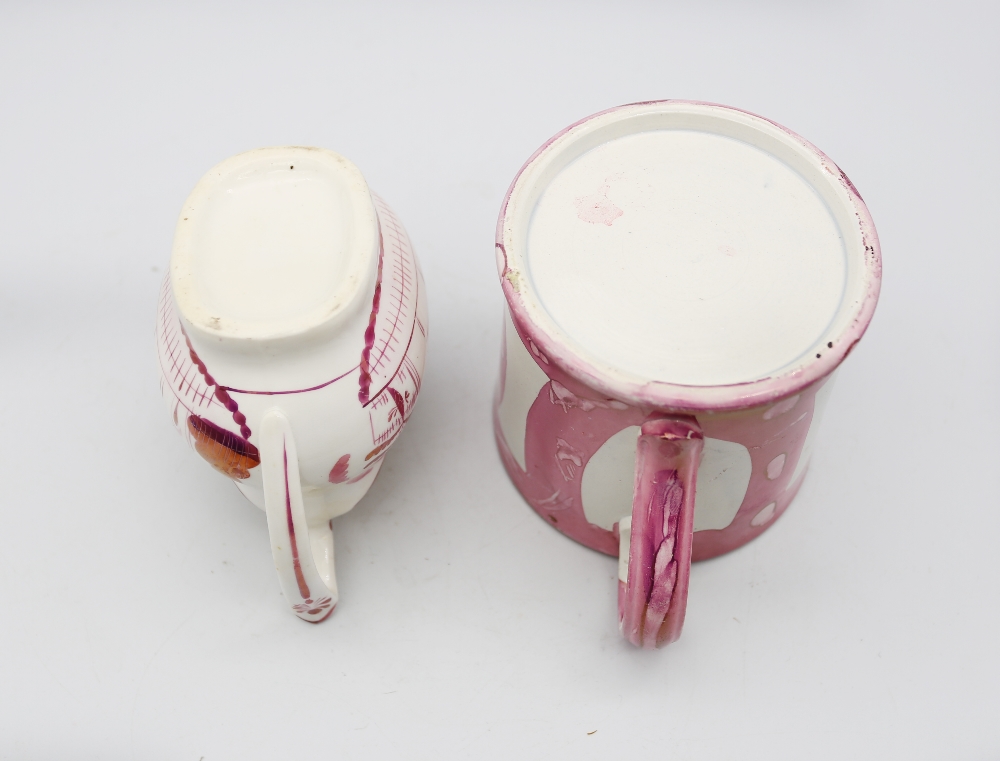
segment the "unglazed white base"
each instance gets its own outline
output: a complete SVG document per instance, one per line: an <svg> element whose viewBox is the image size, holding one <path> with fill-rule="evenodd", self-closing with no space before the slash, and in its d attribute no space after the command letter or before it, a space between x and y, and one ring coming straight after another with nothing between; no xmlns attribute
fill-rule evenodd
<svg viewBox="0 0 1000 761"><path fill-rule="evenodd" d="M379 242L375 208L367 185L356 167L339 154L318 148L280 147L248 151L221 162L202 178L186 201L177 224L171 261L172 280L178 307L192 329L212 339L240 342L247 351L260 352L262 348L249 342L300 336L319 327L344 321L366 299L375 279Z"/></svg>
<svg viewBox="0 0 1000 761"><path fill-rule="evenodd" d="M605 363L636 375L680 384L713 385L760 379L796 360L819 339L838 310L844 289L846 263L840 233L825 203L800 174L779 159L750 144L722 135L679 129L629 133L581 154L552 179L536 202L526 243L529 275L542 304L569 337Z"/></svg>
<svg viewBox="0 0 1000 761"><path fill-rule="evenodd" d="M501 207L496 236L497 273L516 322L547 358L602 395L655 409L732 411L772 402L827 376L840 364L863 334L873 314L881 280L881 261L872 217L849 179L832 160L803 138L763 117L716 104L685 101L647 101L609 109L575 123L546 142L518 173Z"/></svg>

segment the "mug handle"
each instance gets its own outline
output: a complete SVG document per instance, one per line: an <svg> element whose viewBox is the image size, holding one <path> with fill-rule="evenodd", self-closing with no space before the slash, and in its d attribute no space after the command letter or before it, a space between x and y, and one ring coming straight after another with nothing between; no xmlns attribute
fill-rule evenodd
<svg viewBox="0 0 1000 761"><path fill-rule="evenodd" d="M289 421L280 409L274 408L265 413L260 427L261 437L260 451L265 508L273 558L283 593L296 614L305 621L317 623L326 619L333 611L339 599L333 563L333 535L330 521L310 527L307 522L299 471L296 446Z"/></svg>
<svg viewBox="0 0 1000 761"><path fill-rule="evenodd" d="M691 559L696 477L703 446L703 433L693 417L655 414L643 423L637 441L635 481L631 516L620 521L619 621L623 636L636 646L652 649L674 641L680 636L685 614Z"/></svg>

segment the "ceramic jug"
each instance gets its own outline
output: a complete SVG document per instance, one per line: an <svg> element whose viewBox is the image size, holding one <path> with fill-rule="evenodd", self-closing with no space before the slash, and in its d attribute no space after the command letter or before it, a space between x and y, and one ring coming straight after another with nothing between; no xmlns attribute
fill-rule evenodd
<svg viewBox="0 0 1000 761"><path fill-rule="evenodd" d="M427 334L426 298L421 274L407 232L387 204L370 190L358 169L341 155L317 148L285 147L254 150L223 161L204 176L186 201L176 227L169 272L162 286L156 332L161 390L176 428L206 462L230 479L251 502L265 511L273 556L282 589L294 612L305 621L320 622L332 612L338 600L331 519L352 509L371 487L388 451L410 415L420 389Z"/></svg>

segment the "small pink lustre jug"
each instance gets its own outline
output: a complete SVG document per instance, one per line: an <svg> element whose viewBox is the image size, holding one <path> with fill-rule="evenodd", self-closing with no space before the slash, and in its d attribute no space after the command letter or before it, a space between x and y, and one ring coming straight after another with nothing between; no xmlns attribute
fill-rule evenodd
<svg viewBox="0 0 1000 761"><path fill-rule="evenodd" d="M315 623L331 614L338 600L331 519L350 510L370 488L387 453L412 411L421 384L427 331L426 296L410 240L393 211L369 189L358 168L336 153L311 147L262 148L227 159L205 175L185 203L176 229L170 269L162 287L156 333L162 393L178 431L210 465L233 480L244 495L266 512L273 556L283 592L297 616Z"/></svg>

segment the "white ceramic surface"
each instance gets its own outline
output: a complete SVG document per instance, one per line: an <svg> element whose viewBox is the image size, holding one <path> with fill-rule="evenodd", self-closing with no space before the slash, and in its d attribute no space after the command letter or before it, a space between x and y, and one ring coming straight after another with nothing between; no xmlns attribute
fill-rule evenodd
<svg viewBox="0 0 1000 761"><path fill-rule="evenodd" d="M423 370L427 317L421 277L406 232L387 205L370 191L357 168L341 156L318 148L264 148L227 159L205 176L185 203L177 226L170 273L163 287L157 336L163 393L178 429L213 466L233 479L243 494L267 513L273 555L284 593L297 614L310 622L325 619L337 603L331 519L352 509L373 483L387 450L413 409Z"/></svg>
<svg viewBox="0 0 1000 761"><path fill-rule="evenodd" d="M654 128L613 138L575 157L551 179L537 200L527 235L526 264L540 303L571 340L608 365L639 376L681 384L715 385L758 380L797 360L821 338L839 308L844 291L847 265L842 237L825 202L801 174L772 154L747 142L706 130Z"/></svg>
<svg viewBox="0 0 1000 761"><path fill-rule="evenodd" d="M852 183L832 160L803 138L764 117L716 104L684 101L656 101L630 104L595 114L565 129L543 145L518 173L502 206L496 237L497 266L517 323L526 322L537 350L607 396L657 407L735 409L768 402L830 374L860 338L874 311L882 276L877 237L871 217Z"/></svg>

